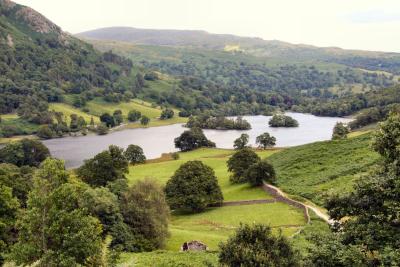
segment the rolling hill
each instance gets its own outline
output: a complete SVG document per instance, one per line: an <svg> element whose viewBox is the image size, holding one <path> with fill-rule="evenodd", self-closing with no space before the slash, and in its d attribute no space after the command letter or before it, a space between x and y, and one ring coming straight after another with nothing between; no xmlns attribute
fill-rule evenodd
<svg viewBox="0 0 400 267"><path fill-rule="evenodd" d="M139 45L167 46L178 47L189 47L242 53L269 58L284 59L291 62L296 61L316 61L334 63L340 64L351 67L362 68L370 70L381 70L399 74L400 68L400 54L396 53L390 53L355 50L347 50L335 47L317 47L309 45L299 44L292 44L276 40L265 40L258 38L243 37L227 34L213 34L203 31L142 29L127 27L108 27L80 33L76 36L98 40L119 41L133 43Z"/></svg>

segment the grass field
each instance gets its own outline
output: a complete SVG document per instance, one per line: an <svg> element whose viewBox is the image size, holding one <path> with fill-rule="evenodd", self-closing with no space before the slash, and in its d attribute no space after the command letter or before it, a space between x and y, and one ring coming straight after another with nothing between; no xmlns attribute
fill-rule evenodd
<svg viewBox="0 0 400 267"><path fill-rule="evenodd" d="M131 266L140 267L177 267L175 266L184 267L203 267L217 266L218 260L218 252L187 252L157 251L153 252L141 253L133 254L135 253L125 253L121 255L120 262L122 262L116 266L121 267L133 267Z"/></svg>
<svg viewBox="0 0 400 267"><path fill-rule="evenodd" d="M1 115L0 130L0 143L6 143L14 140L18 140L20 138L18 137L6 138L2 138L2 127L7 126L13 127L15 131L16 135L20 136L21 135L30 135L36 133L39 127L38 125L28 122L20 118L19 118L17 114L4 114L6 115Z"/></svg>
<svg viewBox="0 0 400 267"><path fill-rule="evenodd" d="M70 116L71 114L75 114L84 118L87 123L89 123L91 119L92 116L93 118L95 123L99 123L100 121L99 117L95 115L89 114L84 112L79 109L64 103L50 103L49 106L49 110L51 111L62 112L66 118L67 123L71 122L70 121Z"/></svg>
<svg viewBox="0 0 400 267"><path fill-rule="evenodd" d="M291 194L301 196L311 200L318 204L322 204L329 194L349 192L352 188L354 181L358 178L379 160L379 155L370 149L371 136L370 132L345 140L319 142L286 149L271 156L269 159L274 166L278 176L278 186L285 191Z"/></svg>
<svg viewBox="0 0 400 267"><path fill-rule="evenodd" d="M179 111L175 110L175 115L172 119L164 120L160 120L159 117L161 114L161 108L157 106L152 106L152 104L148 102L137 99L131 100L130 102L112 103L107 102L99 98L88 102L85 107L89 109L88 113L83 112L82 110L74 107L67 103L51 103L49 106L49 110L54 110L58 112L63 112L69 123L71 114L76 114L82 117L89 123L92 116L96 124L100 122L99 116L106 112L112 115L115 110L121 110L126 123L128 112L134 109L139 111L150 118L150 123L146 127L151 127L167 125L178 123L183 123L187 121L187 118L182 118L177 115ZM129 128L138 128L145 127L138 122L134 123L130 123L126 126ZM67 98L67 102L71 102L71 99Z"/></svg>
<svg viewBox="0 0 400 267"><path fill-rule="evenodd" d="M240 184L232 185L229 181L229 177L230 175L227 170L226 163L229 157L233 152L232 150L216 149L200 149L195 151L180 153L180 159L162 162L132 166L130 168L130 172L128 176L129 183L148 177L153 178L162 184L165 184L178 168L184 163L190 160L200 160L207 165L213 168L216 174L224 196L225 201L244 200L261 199L265 199L268 197L265 192L258 188L252 188L246 184ZM258 152L261 157L266 157L276 152L276 150L270 150Z"/></svg>
<svg viewBox="0 0 400 267"><path fill-rule="evenodd" d="M276 232L280 228L284 234L289 236L299 230L306 222L302 211L282 203L272 203L268 204L263 204L236 206L227 206L208 209L204 212L196 214L185 214L173 212L169 228L171 235L167 242L166 250L173 251L178 251L183 242L193 240L197 240L202 241L208 245L211 250L217 250L220 242L227 239L241 223L263 223L273 226ZM133 183L138 180L148 177L152 177L162 184L166 183L180 165L190 160L200 160L214 169L224 196L225 201L234 201L272 198L260 188L252 188L246 184L240 185L232 185L229 181L229 175L226 165L228 158L232 155L233 151L224 149L200 149L195 151L180 153L180 160L169 160L138 165L130 167L130 173L128 176L129 183ZM277 150L257 151L261 158L267 157L277 152ZM141 258L141 254L135 257Z"/></svg>

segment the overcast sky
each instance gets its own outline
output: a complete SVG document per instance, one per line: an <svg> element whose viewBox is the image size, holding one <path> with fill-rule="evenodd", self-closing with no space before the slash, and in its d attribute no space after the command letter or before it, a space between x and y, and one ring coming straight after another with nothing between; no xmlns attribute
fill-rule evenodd
<svg viewBox="0 0 400 267"><path fill-rule="evenodd" d="M273 39L295 43L311 44L318 46L338 46L344 48L400 52L400 0L16 0L16 2L32 7L49 18L68 32L75 33L102 27L119 26L128 26L140 28L175 29L205 30L212 33L227 33L244 36L260 37L267 40Z"/></svg>

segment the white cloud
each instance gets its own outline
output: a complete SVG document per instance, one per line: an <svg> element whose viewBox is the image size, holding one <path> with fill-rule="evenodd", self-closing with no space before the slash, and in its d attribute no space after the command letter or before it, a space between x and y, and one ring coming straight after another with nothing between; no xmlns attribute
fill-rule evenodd
<svg viewBox="0 0 400 267"><path fill-rule="evenodd" d="M75 33L100 27L117 26L129 26L141 28L176 29L193 29L204 30L215 33L228 33L246 36L257 36L266 39L276 39L296 43L303 43L321 46L337 46L347 48L373 50L396 51L400 52L400 38L396 35L400 30L400 21L394 11L400 9L400 1L394 0L244 0L111 0L16 0L20 3L29 5L42 13L69 32Z"/></svg>

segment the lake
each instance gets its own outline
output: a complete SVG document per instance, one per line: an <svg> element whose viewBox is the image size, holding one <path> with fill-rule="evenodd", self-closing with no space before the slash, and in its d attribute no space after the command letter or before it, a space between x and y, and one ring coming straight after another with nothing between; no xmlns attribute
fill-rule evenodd
<svg viewBox="0 0 400 267"><path fill-rule="evenodd" d="M174 139L187 129L180 124L166 126L134 129L127 129L113 132L103 136L95 135L91 135L75 137L69 137L47 140L43 142L49 149L52 155L57 158L64 159L67 168L75 168L80 166L84 160L92 157L98 153L108 148L109 145L116 145L125 148L130 144L135 144L142 147L147 158L149 159L158 157L163 153L176 151L174 144ZM294 113L286 113L299 122L299 127L293 128L273 128L268 126L269 116L243 116L251 125L253 129L244 131L232 130L204 130L205 135L220 148L232 148L234 140L244 133L249 135L251 144L255 145L255 137L261 134L267 132L276 137L278 147L292 146L330 139L334 125L337 121L347 122L351 119L330 117L319 117L308 114Z"/></svg>

